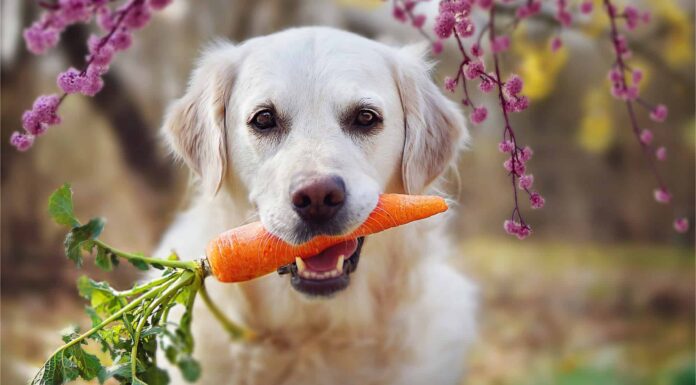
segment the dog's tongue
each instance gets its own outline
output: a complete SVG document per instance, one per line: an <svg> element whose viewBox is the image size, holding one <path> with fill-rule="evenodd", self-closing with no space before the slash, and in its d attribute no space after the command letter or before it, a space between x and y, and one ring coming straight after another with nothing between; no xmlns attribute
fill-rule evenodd
<svg viewBox="0 0 696 385"><path fill-rule="evenodd" d="M309 270L316 272L321 272L330 271L336 268L337 260L342 254L346 260L354 253L357 248L358 243L356 239L354 239L330 247L315 256L304 259L305 264Z"/></svg>

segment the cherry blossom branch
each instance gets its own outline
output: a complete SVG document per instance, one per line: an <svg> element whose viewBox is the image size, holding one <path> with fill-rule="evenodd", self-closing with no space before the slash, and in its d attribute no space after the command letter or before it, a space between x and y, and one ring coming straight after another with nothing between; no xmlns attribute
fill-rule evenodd
<svg viewBox="0 0 696 385"><path fill-rule="evenodd" d="M637 8L628 5L624 8L623 13L619 13L612 0L603 0L603 5L610 22L610 37L615 58L615 63L609 73L609 78L612 83L611 93L616 98L624 101L633 133L640 146L649 168L657 182L658 188L653 191L654 199L659 203L672 204L672 197L656 164L655 159L662 161L666 159L667 153L665 146L658 147L653 154L651 150L654 136L650 129L641 129L637 119L634 101L639 106L649 111L650 118L656 122L664 122L668 114L668 108L661 104L654 106L639 97L638 83L642 80L642 72L637 69L632 69L627 65L626 60L631 57L631 52L628 46L625 36L619 33L618 22L623 21L629 30L635 29L640 22L648 23L651 18L648 12L641 13ZM681 217L674 220L673 227L677 232L684 233L690 228L687 218ZM631 85L627 79L627 73L631 74Z"/></svg>
<svg viewBox="0 0 696 385"><path fill-rule="evenodd" d="M152 10L159 10L167 6L172 0L129 0L123 5L113 10L107 5L115 0L59 0L54 3L42 1L38 5L47 11L23 33L28 50L35 54L42 54L57 44L61 34L68 26L78 23L88 23L95 17L101 29L106 32L103 36L91 35L87 43L89 50L84 66L79 70L72 67L57 76L57 84L63 92L60 96L56 94L38 96L31 110L25 111L22 118L23 133L15 132L10 136L10 143L21 151L26 151L33 145L35 138L45 133L49 126L58 124L62 121L58 115L58 109L69 94L79 93L92 97L101 90L104 84L102 77L108 70L116 52L127 49L132 44L132 31L142 28L150 21Z"/></svg>

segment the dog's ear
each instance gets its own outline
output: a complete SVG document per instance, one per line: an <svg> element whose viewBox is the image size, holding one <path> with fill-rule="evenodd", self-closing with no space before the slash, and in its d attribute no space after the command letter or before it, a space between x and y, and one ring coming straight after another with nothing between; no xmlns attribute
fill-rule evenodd
<svg viewBox="0 0 696 385"><path fill-rule="evenodd" d="M191 76L185 95L172 103L168 109L164 123L163 132L173 152L185 162L199 177L205 191L214 194L219 190L227 171L228 157L226 123L226 112L238 59L237 49L230 42L217 42L204 50Z"/></svg>
<svg viewBox="0 0 696 385"><path fill-rule="evenodd" d="M438 177L442 174L455 157L458 151L468 140L468 133L463 115L456 104L449 100L431 80L430 73L433 66L425 57L429 47L421 45L406 46L398 51L395 67L397 87L400 95L404 116L405 141L402 158L402 178L405 191L412 194L420 193Z"/></svg>

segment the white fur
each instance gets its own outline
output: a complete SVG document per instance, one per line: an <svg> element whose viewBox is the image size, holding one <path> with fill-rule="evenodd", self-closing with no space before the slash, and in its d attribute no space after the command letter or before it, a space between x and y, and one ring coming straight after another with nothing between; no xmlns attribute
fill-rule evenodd
<svg viewBox="0 0 696 385"><path fill-rule="evenodd" d="M199 257L208 241L222 231L241 225L257 214L268 229L288 241L298 241L292 230L299 220L291 208L288 196L289 183L294 174L305 171L338 174L346 181L349 228L359 225L373 208L380 192L422 193L444 172L467 137L462 115L428 78L430 65L422 59L422 49L389 47L347 32L315 27L296 29L254 39L237 46L220 42L204 52L185 95L171 106L163 129L173 149L194 171L200 188L189 208L179 216L163 238L157 256L163 256L173 249L186 258ZM441 234L440 216L367 237L357 270L352 274L350 286L329 299L310 299L291 288L288 277L273 274L238 285L207 282L211 295L231 317L253 329L261 338L250 343L233 343L201 303L197 304L193 321L197 356L203 366L202 384L457 384L463 375L464 353L475 333L475 288L444 261L444 257L455 253ZM385 124L379 133L363 139L347 134L340 124L340 111L351 103L363 100L382 110ZM268 101L293 122L278 142L255 136L246 123L256 106ZM184 383L172 368L174 383Z"/></svg>

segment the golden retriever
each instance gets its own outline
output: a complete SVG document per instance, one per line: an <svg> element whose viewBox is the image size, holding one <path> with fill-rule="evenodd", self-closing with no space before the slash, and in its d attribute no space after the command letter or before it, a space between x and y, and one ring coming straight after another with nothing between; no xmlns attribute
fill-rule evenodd
<svg viewBox="0 0 696 385"><path fill-rule="evenodd" d="M258 218L270 232L289 242L300 243L318 234L342 234L356 228L373 209L381 192L426 194L452 162L468 136L461 112L430 79L431 64L424 59L424 46L396 48L343 31L322 27L305 27L254 38L237 45L220 41L205 50L193 73L186 94L170 106L163 129L171 149L194 172L193 197L188 209L181 213L164 236L157 254L163 256L173 249L183 256L199 257L208 241L220 232ZM332 247L315 256L287 267L285 275L274 274L238 285L207 282L211 294L229 316L253 330L260 337L252 342L233 342L202 304L195 309L196 354L203 367L202 384L422 384L435 385L458 384L463 376L465 351L475 335L476 289L443 259L454 252L443 235L440 216ZM175 370L169 370L175 384L184 383Z"/></svg>

